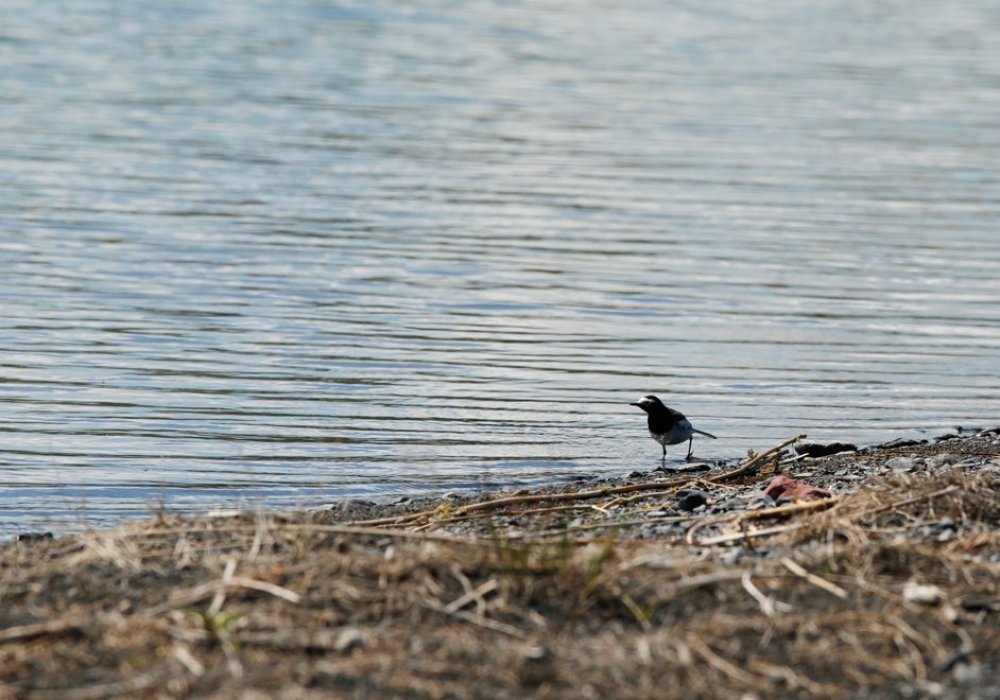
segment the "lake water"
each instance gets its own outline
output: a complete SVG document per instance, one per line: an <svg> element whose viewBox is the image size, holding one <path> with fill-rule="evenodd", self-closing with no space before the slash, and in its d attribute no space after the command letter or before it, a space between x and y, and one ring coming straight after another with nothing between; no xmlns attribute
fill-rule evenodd
<svg viewBox="0 0 1000 700"><path fill-rule="evenodd" d="M13 1L0 26L0 537L32 528L73 529L145 513L162 500L175 511L242 506L315 506L341 498L370 498L651 469L661 450L647 435L643 414L626 403L655 392L720 439L694 443L699 458L732 458L805 431L814 440L867 443L1000 422L1000 10L996 2L660 2L243 1L147 3Z"/></svg>

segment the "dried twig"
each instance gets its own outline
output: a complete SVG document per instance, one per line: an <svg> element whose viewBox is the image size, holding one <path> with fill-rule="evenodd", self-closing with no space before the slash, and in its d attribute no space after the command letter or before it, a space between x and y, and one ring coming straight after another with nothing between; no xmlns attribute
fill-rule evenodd
<svg viewBox="0 0 1000 700"><path fill-rule="evenodd" d="M688 646L711 666L725 675L738 682L762 691L769 689L769 684L765 679L745 671L718 655L705 643L698 637L690 634L687 639Z"/></svg>
<svg viewBox="0 0 1000 700"><path fill-rule="evenodd" d="M469 591L442 608L442 612L449 614L453 613L461 609L469 603L475 601L482 601L484 596L498 588L498 583L496 579L491 579L475 589Z"/></svg>
<svg viewBox="0 0 1000 700"><path fill-rule="evenodd" d="M830 593L839 598L844 599L848 598L848 592L844 589L816 575L809 572L793 560L787 557L783 557L780 562L784 567L794 574L804 579L810 583Z"/></svg>
<svg viewBox="0 0 1000 700"><path fill-rule="evenodd" d="M739 514L736 519L747 520L756 520L782 517L808 511L819 510L823 510L829 508L838 503L841 499L838 495L820 500L802 502L769 508L748 511L744 513Z"/></svg>
<svg viewBox="0 0 1000 700"><path fill-rule="evenodd" d="M755 599L760 607L763 614L768 617L773 617L776 612L792 612L794 609L791 605L777 600L765 594L753 584L751 571L744 571L741 578L742 585L749 595Z"/></svg>
<svg viewBox="0 0 1000 700"><path fill-rule="evenodd" d="M927 500L933 500L947 494L954 493L960 489L957 485L953 484L931 493L923 494L891 503L883 506L853 514L849 517L852 519L873 515L921 502Z"/></svg>
<svg viewBox="0 0 1000 700"><path fill-rule="evenodd" d="M39 700L98 700L103 698L134 697L139 693L161 682L168 674L164 669L152 672L137 674L123 680L62 689L37 689L30 692L30 697Z"/></svg>
<svg viewBox="0 0 1000 700"><path fill-rule="evenodd" d="M45 622L16 626L0 630L0 644L15 641L22 641L48 635L78 632L82 627L81 621L79 617L72 619L65 617Z"/></svg>
<svg viewBox="0 0 1000 700"><path fill-rule="evenodd" d="M282 599L294 604L299 603L301 599L300 595L288 589L267 582L241 577L224 578L219 581L210 581L173 596L166 602L142 612L145 617L153 617L168 611L186 607L194 604L211 596L215 597L220 593L220 589L225 590L232 588L242 588L260 591Z"/></svg>
<svg viewBox="0 0 1000 700"><path fill-rule="evenodd" d="M784 533L800 529L809 525L808 521L779 526L754 530L748 530L735 533L721 535L700 541L694 540L689 542L694 546L709 546L761 537L765 537Z"/></svg>

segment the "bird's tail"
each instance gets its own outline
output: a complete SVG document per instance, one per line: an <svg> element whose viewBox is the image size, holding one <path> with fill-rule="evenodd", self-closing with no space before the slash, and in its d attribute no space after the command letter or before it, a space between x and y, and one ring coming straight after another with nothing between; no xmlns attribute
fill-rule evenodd
<svg viewBox="0 0 1000 700"><path fill-rule="evenodd" d="M713 439L717 439L717 437L707 432L692 428L692 431L699 434Z"/></svg>

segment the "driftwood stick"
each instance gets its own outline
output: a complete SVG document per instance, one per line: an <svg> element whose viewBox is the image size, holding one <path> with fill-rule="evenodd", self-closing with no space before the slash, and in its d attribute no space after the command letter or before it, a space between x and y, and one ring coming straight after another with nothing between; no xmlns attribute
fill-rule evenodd
<svg viewBox="0 0 1000 700"><path fill-rule="evenodd" d="M813 501L808 501L752 511L739 514L737 519L742 520L755 520L771 518L777 518L802 512L825 509L833 506L841 500L839 496L835 496L829 498Z"/></svg>
<svg viewBox="0 0 1000 700"><path fill-rule="evenodd" d="M790 439L771 449L756 455L736 469L725 473L703 478L706 482L713 483L722 482L737 478L751 472L762 462L772 456L779 453L789 446L807 437L804 433Z"/></svg>

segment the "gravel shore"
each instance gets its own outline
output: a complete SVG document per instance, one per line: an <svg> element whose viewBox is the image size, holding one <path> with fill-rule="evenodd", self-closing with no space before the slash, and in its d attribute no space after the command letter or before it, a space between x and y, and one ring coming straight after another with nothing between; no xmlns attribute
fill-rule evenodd
<svg viewBox="0 0 1000 700"><path fill-rule="evenodd" d="M896 443L857 450L850 445L810 446L797 439L739 460L524 490L376 504L349 500L318 511L182 517L166 513L140 524L64 537L27 536L0 549L0 698L198 697L635 698L894 697L1000 698L1000 430L986 430L920 443Z"/></svg>

